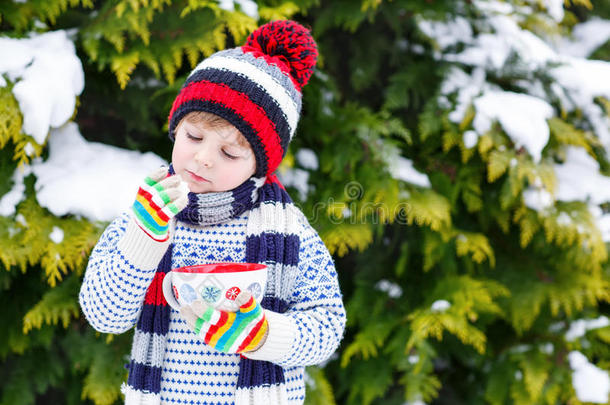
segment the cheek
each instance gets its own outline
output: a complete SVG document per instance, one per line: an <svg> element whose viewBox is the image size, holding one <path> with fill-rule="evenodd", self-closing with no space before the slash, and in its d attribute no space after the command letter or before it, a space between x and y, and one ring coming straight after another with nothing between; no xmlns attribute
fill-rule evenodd
<svg viewBox="0 0 610 405"><path fill-rule="evenodd" d="M241 166L237 176L234 177L246 178L245 179L249 178L254 174L255 170L255 166L254 162L250 161L251 162L246 162Z"/></svg>
<svg viewBox="0 0 610 405"><path fill-rule="evenodd" d="M176 172L178 172L184 169L187 162L189 158L188 148L185 147L182 142L176 141L172 153L172 163Z"/></svg>

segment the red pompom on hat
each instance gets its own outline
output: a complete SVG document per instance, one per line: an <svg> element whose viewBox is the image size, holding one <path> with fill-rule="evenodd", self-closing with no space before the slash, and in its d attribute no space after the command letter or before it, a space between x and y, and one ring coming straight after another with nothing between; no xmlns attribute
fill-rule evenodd
<svg viewBox="0 0 610 405"><path fill-rule="evenodd" d="M270 64L279 61L284 65L280 67L285 72L289 73L296 87L300 90L308 81L316 65L318 53L315 41L307 29L294 21L287 20L285 21L274 21L260 27L251 34L242 48L244 51L253 53L257 57L262 56Z"/></svg>
<svg viewBox="0 0 610 405"><path fill-rule="evenodd" d="M176 126L185 115L194 111L205 111L218 115L233 124L248 140L254 152L257 164L255 176L260 177L271 175L285 155L288 145L295 133L301 110L302 87L306 85L314 70L318 54L316 44L309 30L295 21L286 20L267 23L250 34L243 46L218 52L201 62L191 73L174 102L169 115L169 136L173 140Z"/></svg>

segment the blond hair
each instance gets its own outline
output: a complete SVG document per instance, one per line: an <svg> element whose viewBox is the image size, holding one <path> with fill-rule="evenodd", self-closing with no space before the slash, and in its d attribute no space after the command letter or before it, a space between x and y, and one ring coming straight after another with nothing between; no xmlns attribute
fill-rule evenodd
<svg viewBox="0 0 610 405"><path fill-rule="evenodd" d="M216 130L227 130L236 134L236 141L239 146L247 149L251 148L250 144L240 131L232 124L230 122L219 116L205 111L194 111L185 115L179 122L174 132L174 137L183 121L187 121L191 124L200 124L202 123Z"/></svg>

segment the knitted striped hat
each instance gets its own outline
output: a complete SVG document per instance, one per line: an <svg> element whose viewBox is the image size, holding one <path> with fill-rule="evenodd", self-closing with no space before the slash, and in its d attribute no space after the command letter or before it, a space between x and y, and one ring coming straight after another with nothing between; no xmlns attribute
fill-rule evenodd
<svg viewBox="0 0 610 405"><path fill-rule="evenodd" d="M257 165L255 176L262 177L271 174L279 165L295 132L301 109L301 90L312 74L318 56L316 44L308 29L291 20L269 22L251 33L244 46L217 52L200 63L191 73L174 102L169 115L169 135L173 142L175 128L185 115L194 111L204 111L220 116L236 127L246 137L254 152Z"/></svg>

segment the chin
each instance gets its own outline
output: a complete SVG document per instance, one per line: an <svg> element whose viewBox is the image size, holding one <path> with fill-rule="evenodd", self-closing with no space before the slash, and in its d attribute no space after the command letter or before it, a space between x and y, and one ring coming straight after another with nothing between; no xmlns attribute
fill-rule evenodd
<svg viewBox="0 0 610 405"><path fill-rule="evenodd" d="M194 186L189 184L189 188L192 193L204 193L209 191L202 187L200 187Z"/></svg>

